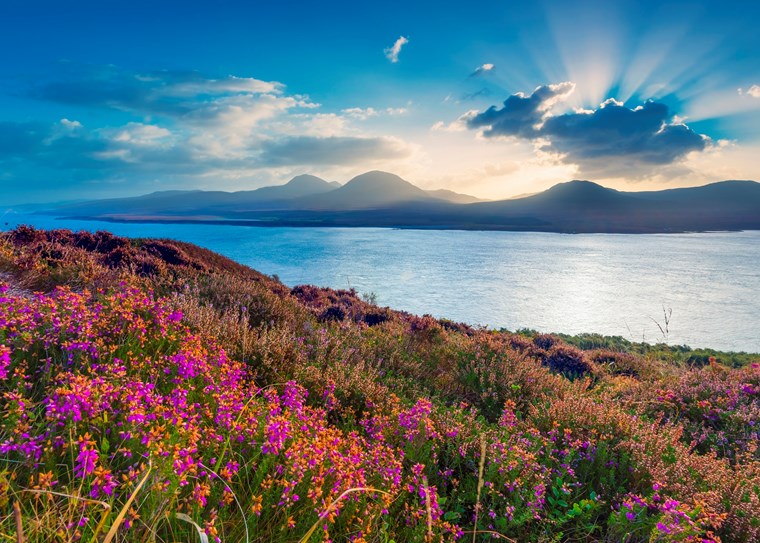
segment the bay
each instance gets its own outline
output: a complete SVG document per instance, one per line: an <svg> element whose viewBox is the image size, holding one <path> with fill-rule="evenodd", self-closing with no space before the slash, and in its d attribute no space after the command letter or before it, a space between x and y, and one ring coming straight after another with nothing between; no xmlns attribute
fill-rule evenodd
<svg viewBox="0 0 760 543"><path fill-rule="evenodd" d="M56 219L48 216L6 213L0 221L4 229L26 223L42 228L69 228L73 230L107 230L122 236L173 238L198 244L270 275L277 275L286 285L309 284L335 288L354 288L361 294L374 294L379 305L471 324L512 330L529 328L544 332L591 333L621 336L629 340L760 353L760 231L647 235L588 234L569 235L548 233L377 229L373 228L265 228L219 225L110 223Z"/></svg>

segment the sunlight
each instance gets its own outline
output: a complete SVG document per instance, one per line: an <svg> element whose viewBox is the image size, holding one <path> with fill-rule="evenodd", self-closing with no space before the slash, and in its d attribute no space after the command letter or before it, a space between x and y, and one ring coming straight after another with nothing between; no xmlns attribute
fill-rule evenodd
<svg viewBox="0 0 760 543"><path fill-rule="evenodd" d="M546 6L549 31L564 67L565 76L562 80L569 80L577 84L577 89L565 103L570 108L584 108L597 106L607 98L621 70L623 26L619 12L609 5L599 6L592 3L572 7L554 5ZM593 27L593 32L586 31Z"/></svg>

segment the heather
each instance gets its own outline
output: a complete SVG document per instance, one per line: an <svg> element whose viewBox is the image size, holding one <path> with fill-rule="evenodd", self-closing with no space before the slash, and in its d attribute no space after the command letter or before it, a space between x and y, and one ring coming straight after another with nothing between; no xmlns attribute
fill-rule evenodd
<svg viewBox="0 0 760 543"><path fill-rule="evenodd" d="M275 280L195 246L166 240L129 240L109 235L20 228L0 236L0 534L10 541L397 541L640 541L747 542L760 540L760 357L713 354L701 364L661 347L644 353L609 342L593 346L551 335L491 331L377 307L352 293L307 286L290 289Z"/></svg>

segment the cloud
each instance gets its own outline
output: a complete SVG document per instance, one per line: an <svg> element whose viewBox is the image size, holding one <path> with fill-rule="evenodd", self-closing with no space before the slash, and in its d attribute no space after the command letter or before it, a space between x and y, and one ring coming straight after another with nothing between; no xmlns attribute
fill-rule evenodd
<svg viewBox="0 0 760 543"><path fill-rule="evenodd" d="M236 106L251 105L255 103L282 101L285 107L316 107L302 96L284 96L284 85L278 82L231 76L216 78L206 76L198 72L165 70L145 72L135 72L112 66L70 66L64 78L54 81L43 82L29 89L26 94L33 98L69 105L91 108L95 107L138 114L178 119L189 116L212 118L216 114L223 115L225 105Z"/></svg>
<svg viewBox="0 0 760 543"><path fill-rule="evenodd" d="M298 136L274 141L266 142L262 145L261 163L272 167L288 165L302 165L306 164L327 165L336 165L361 164L380 160L397 159L408 157L411 153L411 149L402 141L394 138L386 137L320 137Z"/></svg>
<svg viewBox="0 0 760 543"><path fill-rule="evenodd" d="M157 145L172 134L168 129L155 125L131 122L126 125L115 132L113 136L113 142L129 143L139 145Z"/></svg>
<svg viewBox="0 0 760 543"><path fill-rule="evenodd" d="M494 68L494 64L490 63L486 63L476 68L472 73L471 73L469 77L477 77L485 75L492 71Z"/></svg>
<svg viewBox="0 0 760 543"><path fill-rule="evenodd" d="M506 98L501 109L494 106L482 112L468 112L459 119L471 129L481 129L484 137L514 137L532 141L541 152L556 154L563 162L576 164L586 173L607 173L614 172L635 175L637 171L674 163L682 159L691 152L705 150L710 140L705 136L698 134L677 118L673 120L667 105L650 100L642 105L632 109L610 98L594 110L582 110L556 115L551 110L571 94L575 87L573 83L566 82L561 84L540 86L529 96L519 93ZM622 166L635 171L622 172Z"/></svg>
<svg viewBox="0 0 760 543"><path fill-rule="evenodd" d="M351 118L361 120L365 120L371 117L374 117L379 115L378 111L371 107L365 108L356 107L352 108L343 109L342 113Z"/></svg>
<svg viewBox="0 0 760 543"><path fill-rule="evenodd" d="M372 107L363 108L357 107L349 108L341 110L341 113L348 118L363 121L373 117L377 117L383 115L393 116L406 114L409 109L401 107L397 108L388 107L384 109L376 109Z"/></svg>
<svg viewBox="0 0 760 543"><path fill-rule="evenodd" d="M760 98L760 85L754 85L751 86L746 89L739 88L737 93L741 96L745 95L749 96L753 98Z"/></svg>
<svg viewBox="0 0 760 543"><path fill-rule="evenodd" d="M403 46L409 42L408 37L400 36L394 43L391 47L384 49L384 53L387 59L392 63L397 63L399 59L399 55Z"/></svg>
<svg viewBox="0 0 760 543"><path fill-rule="evenodd" d="M539 86L531 95L527 96L522 93L517 93L507 98L500 109L494 106L467 119L468 128L485 128L484 133L485 137L504 136L514 136L526 138L535 138L540 136L540 125L550 109L557 103L569 96L575 89L574 83L564 82L559 84Z"/></svg>

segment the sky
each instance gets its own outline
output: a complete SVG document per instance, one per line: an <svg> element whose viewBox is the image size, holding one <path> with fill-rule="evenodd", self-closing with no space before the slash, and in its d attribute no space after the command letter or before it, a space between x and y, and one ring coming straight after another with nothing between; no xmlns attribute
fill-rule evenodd
<svg viewBox="0 0 760 543"><path fill-rule="evenodd" d="M760 2L559 1L313 2L102 0L1 0L0 11L0 205L141 194L168 189L244 190L280 183L306 172L340 183L373 168L393 172L426 189L444 188L492 199L533 193L570 179L589 179L620 190L648 190L698 185L725 179L760 179Z"/></svg>

